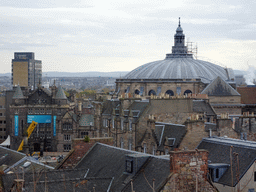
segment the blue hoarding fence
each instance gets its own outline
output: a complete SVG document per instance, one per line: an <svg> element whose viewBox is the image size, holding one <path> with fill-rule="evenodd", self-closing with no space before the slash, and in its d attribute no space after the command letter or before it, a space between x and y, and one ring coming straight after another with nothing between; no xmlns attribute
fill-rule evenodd
<svg viewBox="0 0 256 192"><path fill-rule="evenodd" d="M15 128L14 133L15 131L15 136L18 136L19 128L19 118L16 114L15 116L15 123L14 121L15 125Z"/></svg>

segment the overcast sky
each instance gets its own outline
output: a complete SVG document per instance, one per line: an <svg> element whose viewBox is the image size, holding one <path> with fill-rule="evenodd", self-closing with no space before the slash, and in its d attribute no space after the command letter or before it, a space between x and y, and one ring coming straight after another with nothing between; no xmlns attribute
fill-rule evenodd
<svg viewBox="0 0 256 192"><path fill-rule="evenodd" d="M184 0L175 1L167 0L131 0L127 1L119 0L90 0L86 1L74 0L0 0L0 73L11 72L11 60L14 56L14 52L34 52L37 60L42 60L44 72L49 71L83 72L90 71L129 71L148 62L165 59L165 53L170 53L173 45L173 39L178 23L178 17L181 17L181 25L188 40L198 44L198 59L204 60L227 67L244 70L248 69L247 63L256 67L256 0L235 0L231 1L213 0L202 0L198 1Z"/></svg>

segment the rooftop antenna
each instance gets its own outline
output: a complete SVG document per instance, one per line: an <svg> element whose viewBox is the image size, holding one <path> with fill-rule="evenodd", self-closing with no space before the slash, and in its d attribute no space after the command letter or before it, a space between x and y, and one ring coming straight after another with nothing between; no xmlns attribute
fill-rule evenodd
<svg viewBox="0 0 256 192"><path fill-rule="evenodd" d="M180 26L180 16L179 18L179 28Z"/></svg>

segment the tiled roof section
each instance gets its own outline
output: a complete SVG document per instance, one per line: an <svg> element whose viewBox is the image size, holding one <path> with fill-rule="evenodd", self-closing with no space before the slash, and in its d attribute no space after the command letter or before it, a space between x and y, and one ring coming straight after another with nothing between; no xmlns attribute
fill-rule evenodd
<svg viewBox="0 0 256 192"><path fill-rule="evenodd" d="M136 174L133 178L130 174L125 173L125 165L126 155L131 154L138 155L138 156L142 155L154 158L159 158L154 156L137 152L114 147L106 145L99 143L97 143L83 158L76 167L78 169L85 168L89 169L88 177L97 177L114 178L111 189L113 191L122 191L125 184L129 183L132 178L136 182L142 186L136 186L142 188L146 183L145 179L139 181L140 177L136 177ZM161 159L155 163L155 160L152 161L152 165L150 162L146 165L144 164L145 170L147 166L151 166L147 170L151 169L151 174L148 170L145 175L148 179L153 171L157 184L162 183L165 176L165 172L169 172L169 160ZM166 170L163 170L163 164L167 165L165 166ZM162 176L157 177L161 174Z"/></svg>
<svg viewBox="0 0 256 192"><path fill-rule="evenodd" d="M217 131L217 125L214 123L205 122L205 131L209 131L211 129L213 131Z"/></svg>
<svg viewBox="0 0 256 192"><path fill-rule="evenodd" d="M77 122L77 115L73 112L75 111L70 111L66 112L66 113L63 117L64 119L68 119L72 118L73 120Z"/></svg>
<svg viewBox="0 0 256 192"><path fill-rule="evenodd" d="M54 180L46 181L42 181L36 184L36 190L37 192L54 191L74 191L78 192L93 191L108 191L109 186L111 189L111 184L112 178L74 178L70 179ZM29 182L31 183L26 183L25 188L26 191L34 191L34 182Z"/></svg>
<svg viewBox="0 0 256 192"><path fill-rule="evenodd" d="M13 165L11 166L3 172L8 173L10 171L12 171L16 173L19 172L31 172L38 171L38 172L42 170L51 170L55 168L50 166L49 166L42 163L37 160L33 157L26 156L20 160ZM30 165L26 166L25 166L27 162L31 163Z"/></svg>
<svg viewBox="0 0 256 192"><path fill-rule="evenodd" d="M59 86L55 97L57 99L67 99L67 98L63 89L61 86Z"/></svg>
<svg viewBox="0 0 256 192"><path fill-rule="evenodd" d="M155 179L155 191L160 191L159 189L161 188L165 181L168 177L170 173L170 160L168 159L154 158L150 158L148 162L146 162L146 165L134 176L133 185L133 190L136 191L152 191L152 187L153 179ZM129 182L122 191L129 192L131 191L131 183Z"/></svg>
<svg viewBox="0 0 256 192"><path fill-rule="evenodd" d="M240 95L236 90L220 77L219 76L211 82L201 93L202 94L206 94L210 96L238 96Z"/></svg>
<svg viewBox="0 0 256 192"><path fill-rule="evenodd" d="M193 100L193 111L195 112L202 113L206 112L206 116L207 115L213 116L217 114L215 112L214 110L209 103L204 100Z"/></svg>
<svg viewBox="0 0 256 192"><path fill-rule="evenodd" d="M238 87L237 90L241 95L241 103L244 104L256 104L256 87Z"/></svg>
<svg viewBox="0 0 256 192"><path fill-rule="evenodd" d="M137 122L139 118L149 105L149 102L147 101L134 101L130 107L131 111L132 109L133 118L133 122L135 123Z"/></svg>
<svg viewBox="0 0 256 192"><path fill-rule="evenodd" d="M13 96L13 99L24 99L24 96L22 91L19 85L18 85L15 90L15 92Z"/></svg>
<svg viewBox="0 0 256 192"><path fill-rule="evenodd" d="M79 121L79 126L90 126L90 122L92 127L94 124L94 116L90 114L84 114L82 115L81 116L81 117Z"/></svg>
<svg viewBox="0 0 256 192"><path fill-rule="evenodd" d="M144 111L149 104L149 101L134 101L131 106L131 109L134 110Z"/></svg>
<svg viewBox="0 0 256 192"><path fill-rule="evenodd" d="M110 100L108 100L104 102L103 107L103 115L111 115L114 107L115 109L117 105L121 103L120 102L119 100L112 100L114 101Z"/></svg>
<svg viewBox="0 0 256 192"><path fill-rule="evenodd" d="M75 169L69 170L45 170L33 172L28 172L24 174L25 186L29 188L30 189L31 185L34 186L33 181L38 180L37 184L44 183L45 186L45 181L47 182L47 186L50 187L59 187L60 189L65 186L66 181L67 182L74 181L78 180L85 179L84 177L88 171L88 169L78 169L80 170ZM3 175L2 177L4 185L5 191L9 191L13 183L13 180L17 178L23 178L23 174L21 171L20 173L8 174ZM39 187L37 191L42 191L40 185L37 186ZM52 191L62 191L60 190L49 190ZM33 191L35 190L26 190L29 191ZM55 181L53 182L51 184L51 181ZM74 191L72 190L67 190L70 191Z"/></svg>
<svg viewBox="0 0 256 192"><path fill-rule="evenodd" d="M26 155L22 153L3 147L0 146L0 166L4 165L4 164L8 166L9 167L11 166L22 159L22 158L26 157Z"/></svg>
<svg viewBox="0 0 256 192"><path fill-rule="evenodd" d="M46 88L42 88L42 89L48 96L52 96L50 95L52 94L50 89Z"/></svg>
<svg viewBox="0 0 256 192"><path fill-rule="evenodd" d="M237 157L233 154L238 154L239 162L239 167L240 173L239 171L240 179L241 179L248 169L254 162L256 158L256 142L252 142L235 139L220 137L222 138L204 138L201 142L197 148L200 149L204 149L210 152L209 153L208 159L212 162L210 163L221 163L230 164L230 153L234 155L232 155L233 162L232 160L233 180L233 185L234 187L237 183L237 177L236 179L238 163L237 162ZM219 180L218 183L225 185L232 186L231 172L231 168L230 166L227 170Z"/></svg>
<svg viewBox="0 0 256 192"><path fill-rule="evenodd" d="M186 133L186 129L184 125L174 124L168 123L156 122L156 133L158 139L159 139L158 143L159 141L158 149L156 150L164 151L164 145L166 141L170 144L170 143L174 144L171 146L169 146L173 148L171 149L178 148L182 140ZM167 139L174 141L174 143L172 142L168 142Z"/></svg>

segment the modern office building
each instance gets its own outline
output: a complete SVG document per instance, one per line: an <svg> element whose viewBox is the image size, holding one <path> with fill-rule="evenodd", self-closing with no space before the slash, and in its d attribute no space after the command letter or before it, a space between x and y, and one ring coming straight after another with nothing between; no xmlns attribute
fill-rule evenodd
<svg viewBox="0 0 256 192"><path fill-rule="evenodd" d="M15 52L14 55L14 59L12 59L12 85L15 86L20 85L20 87L28 87L34 89L36 88L40 81L42 81L42 62L39 60L35 60L35 56L33 52Z"/></svg>

